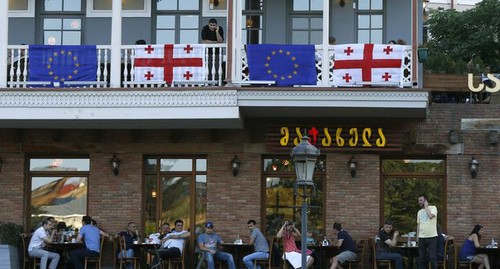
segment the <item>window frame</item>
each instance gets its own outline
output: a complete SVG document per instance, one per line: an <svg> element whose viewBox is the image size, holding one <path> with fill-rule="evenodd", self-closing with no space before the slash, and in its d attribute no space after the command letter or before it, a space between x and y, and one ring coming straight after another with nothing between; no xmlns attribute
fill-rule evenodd
<svg viewBox="0 0 500 269"><path fill-rule="evenodd" d="M151 17L152 12L152 5L150 0L142 0L146 2L144 2L144 9L140 10L122 10L122 17ZM86 0L86 16L89 17L112 17L112 10L95 10L94 7L94 0Z"/></svg>
<svg viewBox="0 0 500 269"><path fill-rule="evenodd" d="M380 161L380 183L379 222L381 226L385 220L385 180L390 179L398 179L396 178L405 179L430 180L439 179L442 185L440 190L443 195L441 202L441 210L438 211L438 221L441 225L442 231L447 231L447 199L448 195L447 190L447 174L446 172L447 162L446 158L442 156L424 157L409 157L382 157ZM444 171L440 172L384 172L383 167L383 162L386 160L405 160L403 159L416 160L439 160L443 161ZM417 211L413 212L408 213L416 220ZM416 205L418 197L411 197ZM395 224L397 229L400 229L395 222ZM429 202L434 205L432 200ZM417 196L421 194L423 193L418 193ZM430 193L428 192L424 194Z"/></svg>
<svg viewBox="0 0 500 269"><path fill-rule="evenodd" d="M262 155L261 158L260 172L261 174L261 191L262 195L261 200L261 227L264 234L267 234L267 190L266 181L268 177L291 178L296 179L296 173L294 168L292 171L284 171L268 172L264 171L264 164L266 159L286 159L290 160L290 165L293 166L292 159L289 155ZM321 210L322 218L321 220L324 225L323 230L321 233L324 234L327 232L326 221L326 185L327 178L326 169L326 155L320 155L318 158L318 162L321 158L322 162L315 164L317 169L320 165L323 169L323 171L319 171L318 172L316 168L312 178L321 178L322 180L321 185L322 183L323 196L321 202ZM296 209L299 213L300 213L300 209ZM296 220L300 222L300 219Z"/></svg>
<svg viewBox="0 0 500 269"><path fill-rule="evenodd" d="M26 156L25 161L25 176L26 174L25 183L25 191L26 195L25 202L25 207L24 212L28 212L25 216L25 229L28 230L36 227L30 227L32 215L31 206L32 179L35 177L86 177L88 182L87 183L87 202L85 206L86 208L86 215L88 214L89 206L89 202L90 192L89 183L92 181L90 176L92 169L92 159L87 155L70 156L62 155L58 155L42 156L35 155L31 156ZM30 164L32 159L88 159L89 163L89 171L31 171Z"/></svg>

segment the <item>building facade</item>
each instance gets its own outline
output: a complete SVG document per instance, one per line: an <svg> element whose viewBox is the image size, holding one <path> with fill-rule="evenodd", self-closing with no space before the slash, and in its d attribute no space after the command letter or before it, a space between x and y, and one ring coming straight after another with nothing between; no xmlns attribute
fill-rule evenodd
<svg viewBox="0 0 500 269"><path fill-rule="evenodd" d="M28 232L43 216L52 215L77 228L82 215L88 214L97 220L100 227L110 232L122 231L130 220L138 223L144 233L156 231L163 222L183 219L193 235L190 239L191 246L205 221L211 220L225 240L230 242L239 237L248 242L247 220L254 219L266 234L272 235L286 218L300 223L300 193L294 190L295 176L290 151L305 133L321 152L315 171L313 196L306 201L310 206L308 227L314 235L333 237L332 224L340 221L357 240L372 237L386 218L393 219L404 234L415 230L418 194L426 193L439 208L438 219L444 230L461 242L477 223L485 226L485 238L500 237L499 159L498 140L500 104L429 103L429 89L422 88L416 50L421 39L422 1L304 1L229 1L188 1L127 1L138 5L115 8L121 1L27 1L25 6L10 5L6 42L0 45L2 61L7 67L30 44L71 44L98 44L109 53L109 79L104 79L94 88L30 88L11 68L2 69L0 100L0 179L2 190L0 219L23 224ZM245 79L245 43L316 44L316 55L329 55L328 37L333 35L342 43L384 43L392 39L407 39L409 80L404 88L373 85L359 88L332 88L328 76L318 76L318 85L295 87L233 83ZM223 44L226 79L210 85L176 88L165 85L129 85L120 66L127 62L126 51L134 48L135 39L143 39L152 44L173 43L200 43L199 29L215 16L226 31L227 44ZM321 74L329 74L329 61L324 58L316 62ZM479 170L471 172L470 162L479 161Z"/></svg>

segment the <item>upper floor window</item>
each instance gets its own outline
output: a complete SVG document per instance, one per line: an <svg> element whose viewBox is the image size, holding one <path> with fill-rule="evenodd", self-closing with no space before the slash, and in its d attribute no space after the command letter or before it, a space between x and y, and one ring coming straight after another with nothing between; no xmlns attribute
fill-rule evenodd
<svg viewBox="0 0 500 269"><path fill-rule="evenodd" d="M156 44L176 44L199 43L200 35L200 2L197 0L163 0L159 1L156 1Z"/></svg>
<svg viewBox="0 0 500 269"><path fill-rule="evenodd" d="M263 13L263 0L245 0L243 4L244 9L242 19L242 42L245 44L258 44L263 43Z"/></svg>
<svg viewBox="0 0 500 269"><path fill-rule="evenodd" d="M48 45L82 45L82 23L85 15L84 12L82 0L45 0L39 2L40 17L42 28L41 39L43 39L43 44Z"/></svg>
<svg viewBox="0 0 500 269"><path fill-rule="evenodd" d="M374 44L379 43L383 43L383 23L384 19L383 10L384 12L383 0L358 0L357 19L357 37L358 43L372 43Z"/></svg>
<svg viewBox="0 0 500 269"><path fill-rule="evenodd" d="M27 0L9 0L9 17L34 17L34 11L35 1Z"/></svg>
<svg viewBox="0 0 500 269"><path fill-rule="evenodd" d="M89 179L90 163L89 158L31 158L29 161L29 169L28 182L31 194L28 198L28 204L31 206L28 208L30 219L30 228L35 228L41 220L49 216L53 216L57 221L66 223L66 225L78 228L81 227L81 217L87 214L88 180Z"/></svg>
<svg viewBox="0 0 500 269"><path fill-rule="evenodd" d="M43 4L43 7L44 11L50 12L52 11L57 12L78 11L82 11L82 1L80 0L45 0Z"/></svg>
<svg viewBox="0 0 500 269"><path fill-rule="evenodd" d="M321 44L322 40L323 20L322 21L323 4L323 0L293 0L292 5L292 10L290 16L291 32L291 44Z"/></svg>

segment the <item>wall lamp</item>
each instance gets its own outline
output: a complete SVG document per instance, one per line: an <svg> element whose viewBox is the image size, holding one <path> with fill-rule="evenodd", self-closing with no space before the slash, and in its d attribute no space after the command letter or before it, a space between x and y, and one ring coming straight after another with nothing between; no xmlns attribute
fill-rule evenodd
<svg viewBox="0 0 500 269"><path fill-rule="evenodd" d="M338 0L338 4L342 7L344 7L346 3L346 0Z"/></svg>
<svg viewBox="0 0 500 269"><path fill-rule="evenodd" d="M240 170L240 167L241 163L237 156L235 156L231 161L231 167L233 176L237 176Z"/></svg>
<svg viewBox="0 0 500 269"><path fill-rule="evenodd" d="M351 175L351 177L355 177L357 170L357 166L358 162L359 161L355 160L354 156L350 156L352 157L348 160L348 169Z"/></svg>
<svg viewBox="0 0 500 269"><path fill-rule="evenodd" d="M476 178L479 168L479 162L473 156L469 162L469 170L472 178Z"/></svg>
<svg viewBox="0 0 500 269"><path fill-rule="evenodd" d="M110 161L110 167L112 171L112 173L116 176L118 175L120 167L120 159L117 158L116 154L114 154Z"/></svg>

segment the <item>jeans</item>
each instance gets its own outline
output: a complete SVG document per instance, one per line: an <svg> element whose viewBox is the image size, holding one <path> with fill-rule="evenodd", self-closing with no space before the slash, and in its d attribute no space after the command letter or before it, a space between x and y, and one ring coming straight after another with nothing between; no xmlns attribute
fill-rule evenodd
<svg viewBox="0 0 500 269"><path fill-rule="evenodd" d="M253 253L248 255L243 258L243 261L247 268L250 269L255 269L254 267L253 260L258 259L266 259L269 257L269 253L267 252L255 252Z"/></svg>
<svg viewBox="0 0 500 269"><path fill-rule="evenodd" d="M389 260L394 261L396 269L403 269L402 261L402 257L401 254L392 252L382 252L376 254L376 259L379 260Z"/></svg>
<svg viewBox="0 0 500 269"><path fill-rule="evenodd" d="M70 259L71 260L73 264L75 269L82 269L84 268L83 263L84 258L87 257L97 257L99 256L99 252L88 250L90 249L83 248L85 249L79 249L72 251L69 253Z"/></svg>
<svg viewBox="0 0 500 269"><path fill-rule="evenodd" d="M215 269L214 260L226 261L229 269L235 269L235 265L234 263L233 256L230 254L225 252L219 251L214 254L207 252L204 253L204 257L207 263L208 269Z"/></svg>
<svg viewBox="0 0 500 269"><path fill-rule="evenodd" d="M128 249L125 251L120 251L117 256L118 258L127 257L134 257L134 254L133 249ZM128 262L126 267L127 269L131 269L133 268L133 264Z"/></svg>
<svg viewBox="0 0 500 269"><path fill-rule="evenodd" d="M49 264L49 269L56 269L60 258L60 255L56 253L47 251L43 249L38 248L32 249L34 250L29 251L29 256L32 257L36 257L40 258L40 269L46 269L47 265L48 259L51 259L50 266Z"/></svg>
<svg viewBox="0 0 500 269"><path fill-rule="evenodd" d="M436 237L426 238L419 238L418 241L418 251L419 255L418 258L419 269L424 269L428 268L428 263L430 260L431 264L431 269L436 269L437 267L437 235Z"/></svg>

